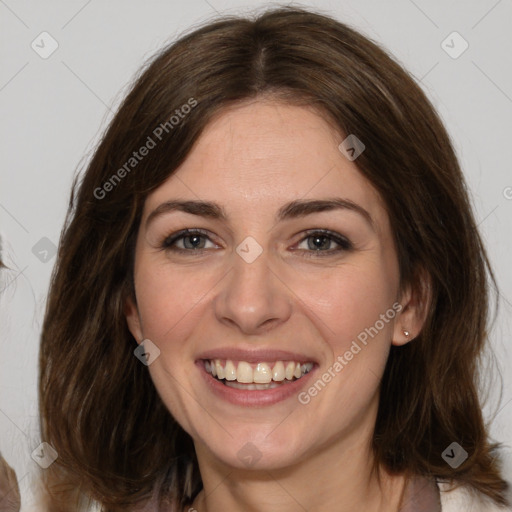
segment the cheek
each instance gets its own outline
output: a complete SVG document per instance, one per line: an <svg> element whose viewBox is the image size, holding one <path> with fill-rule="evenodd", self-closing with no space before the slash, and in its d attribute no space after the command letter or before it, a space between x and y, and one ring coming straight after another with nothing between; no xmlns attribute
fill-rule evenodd
<svg viewBox="0 0 512 512"><path fill-rule="evenodd" d="M338 353L361 333L377 324L380 338L389 338L393 325L394 311L392 307L397 297L397 272L382 261L376 261L342 266L325 275L324 279L305 279L301 282L303 287L300 295L305 298L306 309L314 313L322 322L316 321L321 327L326 339L330 340L331 348ZM386 316L384 323L380 320L382 315Z"/></svg>
<svg viewBox="0 0 512 512"><path fill-rule="evenodd" d="M140 264L135 273L135 278L138 306L142 321L144 336L156 342L164 343L170 337L175 340L183 339L187 331L187 326L194 324L195 317L201 308L201 304L207 299L206 290L211 289L213 285L209 286L209 281L203 273L193 272L178 272L169 265L141 260Z"/></svg>
<svg viewBox="0 0 512 512"><path fill-rule="evenodd" d="M194 347L190 340L195 328L203 316L202 303L209 297L205 295L206 281L194 277L197 272L179 272L171 268L169 264L152 262L149 258L141 258L138 266L135 270L135 278L138 306L142 324L143 336L156 344L160 350L160 355L148 368L152 380L158 393L173 416L188 432L191 427L190 418L196 416L195 407L196 401L190 399L190 393L183 390L192 388L194 382L190 380L193 370L193 355Z"/></svg>
<svg viewBox="0 0 512 512"><path fill-rule="evenodd" d="M390 268L385 272L381 264L365 265L348 265L332 273L324 283L306 283L308 301L305 310L311 310L311 318L316 318L315 323L322 332L321 337L329 357L317 378L299 397L300 403L312 408L316 415L325 419L324 428L326 433L335 433L358 421L370 410L370 404L376 400L380 380L387 361L396 313L396 282ZM344 415L333 414L333 411L344 411Z"/></svg>

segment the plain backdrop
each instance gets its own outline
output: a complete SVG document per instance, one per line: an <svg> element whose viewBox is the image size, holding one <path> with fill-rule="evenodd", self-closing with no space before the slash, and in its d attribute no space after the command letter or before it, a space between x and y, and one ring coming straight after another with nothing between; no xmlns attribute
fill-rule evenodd
<svg viewBox="0 0 512 512"><path fill-rule="evenodd" d="M222 0L154 1L88 0L46 1L0 0L0 135L1 159L0 230L4 259L10 270L1 273L0 422L0 450L18 473L23 495L23 511L34 508L30 492L38 467L31 455L41 442L37 418L37 365L39 337L49 280L69 198L70 186L77 169L86 163L100 135L112 117L130 81L146 58L187 30L219 14L242 14L280 2ZM503 378L503 390L495 378L486 410L487 419L492 417L492 437L506 444L509 463L512 443L512 345L512 272L510 266L512 250L512 142L512 58L512 2L508 0L392 0L319 0L296 4L318 9L356 28L388 49L418 80L444 120L464 169L481 231L486 242L502 295L499 314L490 335Z"/></svg>

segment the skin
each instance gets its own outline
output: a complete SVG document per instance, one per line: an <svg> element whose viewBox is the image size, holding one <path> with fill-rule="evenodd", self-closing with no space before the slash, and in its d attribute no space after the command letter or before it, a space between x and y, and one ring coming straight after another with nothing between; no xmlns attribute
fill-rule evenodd
<svg viewBox="0 0 512 512"><path fill-rule="evenodd" d="M136 340L150 339L162 353L148 368L158 392L171 413L194 440L204 487L192 506L200 512L225 511L325 511L398 511L405 478L372 471L371 439L377 413L379 384L391 345L408 343L421 329L424 313L411 288L400 289L398 261L388 217L379 194L337 147L344 138L316 112L310 109L261 99L223 110L207 127L185 161L167 181L147 197L137 240L134 273L137 306L131 299L126 304L127 323ZM195 361L203 350L225 346L275 348L306 354L318 362L317 377L331 367L338 356L346 352L357 335L375 323L397 301L404 308L305 406L294 396L271 406L253 407L236 406L217 397L205 385ZM273 216L282 205L295 199L322 199L336 197L348 199L368 211L374 225L352 209L338 209L277 222ZM208 200L222 204L228 215L228 222L175 211L159 215L146 227L146 219L159 204L172 199ZM198 240L203 253L191 248L184 254L161 248L167 236L186 228L202 228L209 234ZM319 240L320 252L305 230L326 228L349 239L354 248L335 252L338 243ZM253 263L247 263L235 250L248 235L254 238L264 251ZM262 457L250 468L236 454L250 440ZM192 247L190 238L176 241L178 248Z"/></svg>

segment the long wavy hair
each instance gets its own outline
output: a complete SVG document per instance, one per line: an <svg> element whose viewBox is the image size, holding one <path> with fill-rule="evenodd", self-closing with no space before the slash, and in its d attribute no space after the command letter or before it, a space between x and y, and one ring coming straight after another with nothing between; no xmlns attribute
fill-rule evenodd
<svg viewBox="0 0 512 512"><path fill-rule="evenodd" d="M202 487L193 441L165 408L146 369L132 354L137 343L128 330L124 312L126 298L134 298L133 273L134 244L146 196L160 185L181 165L207 124L225 108L267 96L288 104L311 107L342 134L355 134L367 147L355 162L361 173L378 190L386 205L396 243L402 285L411 285L423 297L422 272L430 276L430 304L424 328L415 340L401 347L392 347L381 385L380 403L373 438L374 461L394 473L424 475L466 486L484 493L501 505L505 503L506 482L502 479L483 418L479 390L479 367L487 336L489 293L497 288L475 221L464 179L448 134L433 107L413 78L376 43L327 15L300 8L280 7L250 17L226 16L202 25L160 51L143 67L103 136L80 179L75 179L50 287L41 339L39 391L41 437L58 451L59 457L43 474L52 510L79 510L82 497L92 497L107 511L127 510L155 498L175 512L191 502ZM441 453L456 440L470 456L454 470L443 459ZM155 144L142 159L130 160L151 139Z"/></svg>

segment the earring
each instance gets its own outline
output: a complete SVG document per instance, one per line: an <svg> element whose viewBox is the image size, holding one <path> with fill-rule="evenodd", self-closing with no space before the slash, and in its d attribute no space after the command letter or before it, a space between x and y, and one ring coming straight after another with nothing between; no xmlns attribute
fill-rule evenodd
<svg viewBox="0 0 512 512"><path fill-rule="evenodd" d="M407 339L408 337L409 339L410 333L410 332L404 329L403 328L403 333Z"/></svg>

